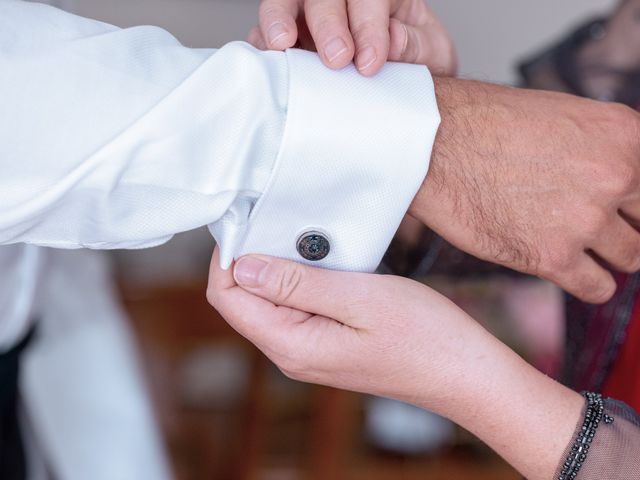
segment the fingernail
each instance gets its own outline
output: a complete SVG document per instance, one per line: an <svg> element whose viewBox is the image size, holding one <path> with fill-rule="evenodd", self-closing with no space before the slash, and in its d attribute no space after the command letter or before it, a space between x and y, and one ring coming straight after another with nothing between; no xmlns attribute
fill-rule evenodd
<svg viewBox="0 0 640 480"><path fill-rule="evenodd" d="M336 37L325 44L324 52L329 62L333 62L335 60L347 50L347 45L340 37Z"/></svg>
<svg viewBox="0 0 640 480"><path fill-rule="evenodd" d="M253 288L258 287L262 284L261 274L267 265L268 263L253 257L244 257L236 262L234 270L234 277L236 281L240 286Z"/></svg>
<svg viewBox="0 0 640 480"><path fill-rule="evenodd" d="M288 31L284 23L278 22L270 26L267 33L269 43L272 47L280 39L286 35L287 35Z"/></svg>
<svg viewBox="0 0 640 480"><path fill-rule="evenodd" d="M376 61L377 57L375 49L371 46L367 46L360 50L357 55L356 61L356 65L359 71L363 71L367 69Z"/></svg>

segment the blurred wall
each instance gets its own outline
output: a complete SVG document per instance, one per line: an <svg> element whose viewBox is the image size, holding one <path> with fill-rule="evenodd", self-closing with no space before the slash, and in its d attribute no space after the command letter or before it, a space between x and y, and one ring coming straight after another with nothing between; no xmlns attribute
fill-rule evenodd
<svg viewBox="0 0 640 480"><path fill-rule="evenodd" d="M501 82L510 82L514 80L513 65L516 60L544 45L576 23L594 14L605 12L615 4L615 0L428 0L431 5L449 27L457 43L461 60L461 72L464 76ZM141 24L155 24L166 28L189 46L219 46L231 40L244 38L248 30L256 21L258 0L57 0L59 4L82 15L96 18L122 26Z"/></svg>
<svg viewBox="0 0 640 480"><path fill-rule="evenodd" d="M257 20L258 0L61 0L66 2L65 8L81 15L91 17L121 26L128 26L144 24L163 26L187 45L195 47L218 47L232 40L244 40L250 28L254 26Z"/></svg>
<svg viewBox="0 0 640 480"><path fill-rule="evenodd" d="M461 74L467 77L500 82L512 82L515 78L513 66L519 59L532 53L557 38L577 23L597 14L605 13L616 5L616 0L429 0L430 5L441 17L452 33L458 47L461 61Z"/></svg>

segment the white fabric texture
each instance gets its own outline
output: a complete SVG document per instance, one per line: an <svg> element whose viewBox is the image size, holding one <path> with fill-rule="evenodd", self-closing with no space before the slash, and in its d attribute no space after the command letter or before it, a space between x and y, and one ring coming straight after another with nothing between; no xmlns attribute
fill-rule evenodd
<svg viewBox="0 0 640 480"><path fill-rule="evenodd" d="M54 478L61 480L137 480L141 479L168 480L172 475L152 411L126 318L118 305L117 296L111 284L111 273L101 253L88 251L41 250L45 253L42 271L44 281L38 293L38 324L35 338L23 357L20 381L21 398L32 437L29 453L29 480L39 479L34 463L40 458Z"/></svg>
<svg viewBox="0 0 640 480"><path fill-rule="evenodd" d="M362 77L351 67L335 74L324 67L315 54L292 50L286 53L257 51L240 41L217 50L184 48L168 33L156 27L119 28L75 16L47 6L14 0L0 0L0 201L0 244L24 243L65 248L140 248L158 245L177 233L207 224L220 244L224 266L240 254L256 252L301 260L294 250L298 234L309 227L327 232L331 241L331 254L316 265L338 269L371 271L376 267L411 200L427 172L431 147L439 121L431 78L425 67L391 64L372 80ZM8 271L2 281L13 292L30 290ZM0 348L9 345L16 338L0 337ZM13 307L0 305L3 312Z"/></svg>
<svg viewBox="0 0 640 480"><path fill-rule="evenodd" d="M301 260L294 250L298 233L309 228L325 231L332 241L331 254L319 265L338 269L373 270L427 170L431 146L439 120L430 77L425 68L391 64L376 79L364 79L351 68L333 74L314 55L302 52L264 53L238 42L217 50L184 48L166 31L153 27L119 28L20 0L0 0L0 183L0 286L0 352L10 347L27 331L29 318L40 317L40 337L25 360L22 388L27 413L48 464L59 478L166 478L170 476L124 327L101 265L93 255L44 250L35 245L69 248L142 248L160 244L176 233L208 224L221 246L225 265L241 253L258 252ZM70 301L68 293L80 293Z"/></svg>
<svg viewBox="0 0 640 480"><path fill-rule="evenodd" d="M426 175L432 147L440 118L435 104L433 83L423 66L394 65L384 69L374 80L363 77L352 66L336 73L320 64L315 54L291 49L288 53L290 76L290 90L284 138L273 176L251 215L240 254L259 253L277 256L338 270L371 271L376 269L403 217ZM326 233L331 243L331 253L321 261L311 262L301 259L296 250L296 241L300 234L311 230Z"/></svg>

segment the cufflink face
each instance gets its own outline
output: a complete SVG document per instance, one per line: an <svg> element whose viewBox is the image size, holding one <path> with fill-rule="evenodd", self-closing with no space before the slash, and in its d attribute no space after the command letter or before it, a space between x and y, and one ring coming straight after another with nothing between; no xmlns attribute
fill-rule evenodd
<svg viewBox="0 0 640 480"><path fill-rule="evenodd" d="M297 242L297 251L304 259L312 261L318 261L324 259L330 253L330 243L328 239L324 234L317 231L308 231L300 236Z"/></svg>

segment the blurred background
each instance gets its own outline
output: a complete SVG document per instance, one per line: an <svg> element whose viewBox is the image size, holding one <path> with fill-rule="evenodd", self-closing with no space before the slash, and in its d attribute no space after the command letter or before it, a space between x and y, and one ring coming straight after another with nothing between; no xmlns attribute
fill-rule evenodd
<svg viewBox="0 0 640 480"><path fill-rule="evenodd" d="M564 0L560 2L552 0L524 1L485 0L481 2L467 2L460 0L429 0L429 3L452 33L458 47L461 61L461 72L463 76L502 82L513 82L517 79L513 66L516 60L569 31L570 27L590 16L606 13L616 4L616 0ZM81 15L96 18L121 26L148 24L163 26L187 45L213 47L220 46L231 40L244 39L249 28L256 24L258 0L57 0L56 4Z"/></svg>
<svg viewBox="0 0 640 480"><path fill-rule="evenodd" d="M154 426L148 429L160 438L153 461L166 462L171 477L181 480L220 479L290 480L391 479L518 479L518 475L475 438L444 420L400 403L291 382L221 320L205 301L206 276L213 243L207 231L181 234L165 246L149 250L103 254L91 252L51 253L58 261L85 271L89 264L107 283L113 278L115 287L108 301L116 305L100 310L117 316L119 340L130 345L131 357L120 369L138 369L133 379L140 382L149 398ZM385 269L411 274L448 295L539 368L556 375L563 355L563 304L561 294L551 285L476 264L425 233L409 233L420 238L419 247L408 256L406 244L401 242L387 257ZM515 84L521 81L515 66L522 60L550 45L586 19L608 12L616 2L609 0L468 1L456 0L430 0L432 6L452 32L459 50L462 77ZM216 47L243 38L256 21L258 0L60 0L49 2L68 11L122 26L149 24L163 26L190 47ZM49 463L60 479L75 478L72 467ZM118 349L105 351L97 361L117 363ZM90 323L99 307L81 314ZM54 382L46 394L56 393Z"/></svg>

